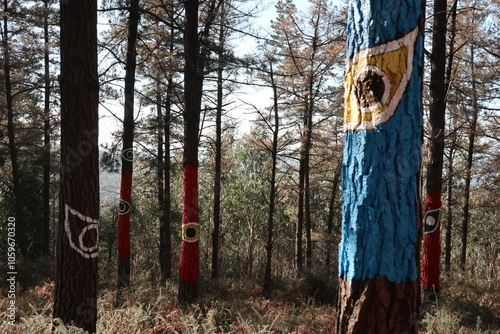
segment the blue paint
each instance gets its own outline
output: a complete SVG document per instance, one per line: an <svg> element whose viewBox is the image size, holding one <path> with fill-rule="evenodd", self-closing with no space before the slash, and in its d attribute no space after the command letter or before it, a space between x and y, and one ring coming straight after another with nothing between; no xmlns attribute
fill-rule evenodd
<svg viewBox="0 0 500 334"><path fill-rule="evenodd" d="M347 45L347 59L360 50L379 45L403 36L413 29L416 25L417 21L421 15L421 8L422 4L421 0L349 0L349 15L347 29L348 38Z"/></svg>
<svg viewBox="0 0 500 334"><path fill-rule="evenodd" d="M411 79L397 109L392 118L371 130L349 131L345 133L344 142L343 183L343 211L342 240L339 246L339 276L351 279L370 279L377 276L386 276L390 281L397 282L417 279L417 267L415 249L417 238L417 217L416 204L418 199L416 176L420 166L422 122L420 93L421 89L422 36L419 36L415 48L414 65ZM415 28L421 13L421 0L384 0L356 1L350 0L348 31L348 58L358 51L399 38Z"/></svg>

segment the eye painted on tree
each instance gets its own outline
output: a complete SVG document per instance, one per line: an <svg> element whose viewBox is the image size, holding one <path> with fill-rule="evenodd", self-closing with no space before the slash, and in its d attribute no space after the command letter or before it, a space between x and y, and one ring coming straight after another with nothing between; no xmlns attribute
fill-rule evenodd
<svg viewBox="0 0 500 334"><path fill-rule="evenodd" d="M118 214L120 215L124 215L130 212L130 205L127 201L120 199L119 201Z"/></svg>
<svg viewBox="0 0 500 334"><path fill-rule="evenodd" d="M439 223L440 209L440 208L432 210L426 212L424 218L424 223L425 221L424 228L424 234L432 233L432 232L436 231L437 228Z"/></svg>
<svg viewBox="0 0 500 334"><path fill-rule="evenodd" d="M182 239L187 242L194 242L198 241L199 231L199 224L197 223L187 223L182 226Z"/></svg>
<svg viewBox="0 0 500 334"><path fill-rule="evenodd" d="M394 113L406 89L412 73L413 65L414 44L418 35L418 28L401 38L387 43L363 50L355 54L348 63L344 80L345 91L344 98L345 102L344 125L344 130L371 130L376 126L389 120Z"/></svg>

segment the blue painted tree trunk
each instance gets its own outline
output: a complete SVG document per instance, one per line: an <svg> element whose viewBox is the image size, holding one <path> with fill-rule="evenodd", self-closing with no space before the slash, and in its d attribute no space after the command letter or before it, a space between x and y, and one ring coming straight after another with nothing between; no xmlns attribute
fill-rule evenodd
<svg viewBox="0 0 500 334"><path fill-rule="evenodd" d="M418 205L418 178L422 140L422 106L421 101L423 46L423 0L390 1L386 0L350 0L349 7L347 59L345 82L345 124L343 175L343 209L342 240L339 247L339 310L337 333L417 333L418 295L417 273Z"/></svg>

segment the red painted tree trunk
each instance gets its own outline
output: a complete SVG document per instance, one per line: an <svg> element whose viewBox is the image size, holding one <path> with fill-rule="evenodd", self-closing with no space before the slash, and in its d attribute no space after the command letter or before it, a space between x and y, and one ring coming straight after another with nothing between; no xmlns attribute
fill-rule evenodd
<svg viewBox="0 0 500 334"><path fill-rule="evenodd" d="M124 92L125 97L124 118L123 124L124 130L123 134L122 167L119 208L117 228L118 236L118 265L117 288L119 289L130 285L130 215L132 192L133 150L134 124L134 94L136 59L136 44L138 31L139 15L139 0L132 0L130 3L129 26L128 40L126 60L125 87Z"/></svg>
<svg viewBox="0 0 500 334"><path fill-rule="evenodd" d="M188 0L184 2L186 19L185 26L185 61L184 84L185 95L184 110L184 118L183 195L182 238L181 254L179 272L179 283L178 298L180 302L193 300L198 297L199 269L199 244L198 239L199 235L198 216L198 139L203 78L199 63L198 14L199 0Z"/></svg>
<svg viewBox="0 0 500 334"><path fill-rule="evenodd" d="M445 74L446 60L446 48L447 0L434 0L434 16L431 67L429 122L430 139L428 148L429 152L429 161L427 165L427 174L424 225L424 233L421 278L421 284L424 290L439 291L440 285L439 279L440 271L440 221L444 140L446 100Z"/></svg>

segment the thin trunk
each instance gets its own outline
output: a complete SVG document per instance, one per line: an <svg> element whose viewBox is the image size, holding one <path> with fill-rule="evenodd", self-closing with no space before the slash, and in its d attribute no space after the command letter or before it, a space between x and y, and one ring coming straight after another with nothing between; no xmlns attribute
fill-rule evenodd
<svg viewBox="0 0 500 334"><path fill-rule="evenodd" d="M278 91L274 76L272 65L270 61L270 79L273 91L273 105L274 119L273 134L271 154L272 161L270 187L269 202L269 206L267 228L266 253L266 260L264 277L263 288L265 294L269 296L271 292L271 271L272 261L273 239L274 217L274 211L276 199L276 170L278 147L279 121L278 96Z"/></svg>
<svg viewBox="0 0 500 334"><path fill-rule="evenodd" d="M451 242L452 220L453 213L452 212L452 202L453 180L453 161L456 142L456 135L454 131L452 135L452 142L451 142L447 168L448 169L447 190L446 226L445 247L445 270L449 272L451 264ZM451 87L452 81L453 61L455 52L454 48L456 35L456 26L457 6L458 0L455 0L450 11L451 19L451 23L449 31L450 36L449 51L447 66L445 83L446 89L446 95L448 95ZM451 129L452 132L455 129Z"/></svg>
<svg viewBox="0 0 500 334"><path fill-rule="evenodd" d="M444 143L446 100L445 73L446 69L446 42L447 0L434 0L434 17L431 62L429 121L429 129L430 137L428 145L428 154L429 160L427 164L426 195L425 203L423 253L422 257L421 284L426 294L430 297L439 292L440 286L440 255L441 251L440 242L440 221Z"/></svg>
<svg viewBox="0 0 500 334"><path fill-rule="evenodd" d="M164 169L163 173L164 177L163 184L164 191L163 198L163 203L159 204L162 209L160 227L160 264L162 275L162 283L165 284L167 280L172 279L172 269L171 248L172 248L171 233L171 169L170 159L171 161L170 140L171 114L173 90L173 65L170 61L167 83L167 88L165 104L165 114L162 121L164 137L164 161L162 166ZM170 55L174 55L174 27L172 24L170 31L170 48L169 46ZM169 17L173 17L174 8L172 2L169 2L167 9L169 13Z"/></svg>
<svg viewBox="0 0 500 334"><path fill-rule="evenodd" d="M476 88L475 56L474 47L472 44L470 48L471 80L472 108L472 118L470 122L469 136L468 139L469 140L467 152L467 162L465 182L464 193L463 219L462 224L462 242L460 260L461 269L465 274L466 266L467 244L468 228L470 217L470 188L472 177L472 172L473 158L475 146L475 141L477 122L479 111L478 100Z"/></svg>
<svg viewBox="0 0 500 334"><path fill-rule="evenodd" d="M43 172L43 199L42 232L42 255L50 255L50 188L51 148L50 137L51 133L50 118L50 78L49 39L48 16L49 15L48 0L44 0L44 8L45 12L44 17L44 149Z"/></svg>
<svg viewBox="0 0 500 334"><path fill-rule="evenodd" d="M125 83L124 94L125 98L123 130L122 167L120 194L120 206L117 226L118 236L118 264L117 287L119 291L122 288L130 285L130 217L132 190L133 156L134 116L134 100L136 61L136 47L138 31L138 26L140 17L139 12L139 0L131 0L129 12L129 22L126 61ZM117 303L121 302L118 297Z"/></svg>
<svg viewBox="0 0 500 334"><path fill-rule="evenodd" d="M332 238L333 236L333 232L335 212L335 203L338 192L341 170L341 162L338 162L334 172L331 191L330 195L328 212L327 223L327 231L328 239L326 251L325 266L329 276L332 271L330 269L332 249L333 242Z"/></svg>
<svg viewBox="0 0 500 334"><path fill-rule="evenodd" d="M198 37L198 14L199 2L195 0L186 0L184 4L185 10L185 28L184 45L185 55L184 78L184 143L183 166L183 204L182 227L182 243L179 273L179 280L178 300L182 302L195 300L198 296L199 276L199 235L198 218L199 214L198 199L198 136L200 119L203 78L202 74L203 68L200 63L200 43Z"/></svg>
<svg viewBox="0 0 500 334"><path fill-rule="evenodd" d="M214 228L212 236L212 271L211 275L212 279L216 279L218 277L219 255L219 238L221 219L220 209L221 199L221 169L222 147L222 119L223 97L223 69L224 65L223 58L224 43L225 39L224 34L224 12L222 7L221 21L219 35L219 51L218 58L217 81L217 93L216 122L215 159L214 192L214 206L213 208Z"/></svg>
<svg viewBox="0 0 500 334"><path fill-rule="evenodd" d="M18 160L18 154L15 139L14 113L12 89L10 61L10 48L9 41L10 37L8 28L8 19L9 15L3 15L3 34L2 38L3 42L3 62L5 89L5 93L7 116L8 147L11 160L12 175L13 181L13 190L15 203L16 221L16 235L19 247L23 256L26 256L28 251L25 230L25 212L24 193L21 182L21 172ZM7 0L4 0L4 12L7 13L10 11Z"/></svg>
<svg viewBox="0 0 500 334"><path fill-rule="evenodd" d="M57 270L54 298L53 318L60 318L64 324L78 326L91 333L96 332L97 299L99 204L98 114L99 96L99 89L97 67L97 0L81 0L74 2L61 2L60 20L61 24L61 72L60 76L61 98L61 187L59 212L60 216L58 237Z"/></svg>

